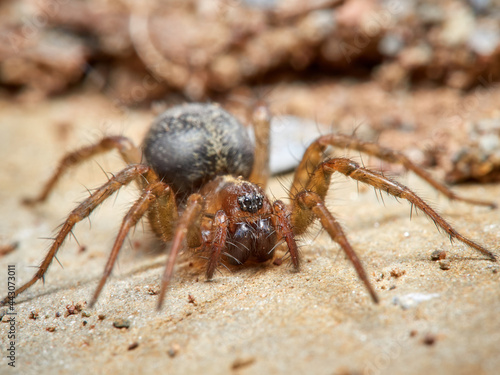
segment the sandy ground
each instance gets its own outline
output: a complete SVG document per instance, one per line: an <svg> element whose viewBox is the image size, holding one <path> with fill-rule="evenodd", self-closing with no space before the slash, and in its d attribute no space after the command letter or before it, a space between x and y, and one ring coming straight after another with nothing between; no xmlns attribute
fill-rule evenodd
<svg viewBox="0 0 500 375"><path fill-rule="evenodd" d="M334 179L334 192L327 202L343 224L352 243L362 259L381 298L380 305L373 304L351 266L326 234L313 231L302 242L303 266L298 274L289 267L264 264L230 272L223 269L212 282L205 282L203 270L190 264L189 253L181 258L163 310L156 312L158 282L166 256L154 246L146 226L140 225L123 250L120 259L95 308L67 315L71 305L88 301L102 271L121 218L137 193L133 187L124 191L97 210L90 221L81 222L73 232L78 240L67 240L58 258L64 269L54 262L45 280L18 297L15 304L16 318L15 369L8 368L6 354L9 323L0 322L1 373L38 374L94 373L243 374L496 374L500 366L500 267L457 242L452 245L422 214L409 219L409 205L384 197L384 204L370 188L357 192L356 184L341 177ZM51 242L46 239L87 192L107 179L101 170L118 171L122 164L115 153L87 163L64 179L46 203L30 210L20 204L21 198L36 193L65 152L98 139L103 134L120 133L139 141L153 115L147 112L118 113L107 100L74 95L45 104L19 105L1 103L0 241L4 245L17 240L18 249L0 259L0 295L7 294L7 265L15 265L17 286L28 280ZM431 201L462 232L500 254L500 211L448 202L411 175L402 179ZM499 201L498 185L479 185L456 188L461 194ZM431 252L445 249L451 262L449 271L429 259ZM276 197L283 197L281 183L288 184L290 175L274 179L269 189ZM119 319L129 320L130 328L114 328Z"/></svg>

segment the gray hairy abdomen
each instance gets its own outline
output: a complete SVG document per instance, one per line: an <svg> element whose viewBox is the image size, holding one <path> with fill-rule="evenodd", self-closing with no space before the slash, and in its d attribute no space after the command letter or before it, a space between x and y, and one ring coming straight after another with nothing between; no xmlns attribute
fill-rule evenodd
<svg viewBox="0 0 500 375"><path fill-rule="evenodd" d="M205 183L217 176L227 174L248 178L251 172L254 158L253 151L253 146L246 130L233 116L216 105L208 104L188 104L171 108L158 116L144 140L143 149L145 160L155 171L163 181L171 185L176 193L187 195L197 190Z"/></svg>

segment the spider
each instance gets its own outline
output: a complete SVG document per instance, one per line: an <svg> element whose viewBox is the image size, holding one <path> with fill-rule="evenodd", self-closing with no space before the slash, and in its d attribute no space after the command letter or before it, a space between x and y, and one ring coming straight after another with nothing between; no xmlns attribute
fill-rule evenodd
<svg viewBox="0 0 500 375"><path fill-rule="evenodd" d="M324 152L328 146L357 150L388 162L401 164L421 177L449 198L494 208L495 203L458 196L400 153L382 147L376 143L364 142L348 136L333 134L321 135L307 149L296 171L289 194L291 203L287 205L280 200L271 201L264 192L268 178L270 113L265 105L256 106L253 116L253 126L256 140L255 149L244 126L231 115L217 105L195 103L169 108L154 121L142 144L142 152L128 138L121 136L108 136L97 143L80 149L65 156L39 196L24 201L29 204L44 202L61 176L70 168L100 153L117 149L127 166L111 178L74 209L60 228L38 270L30 280L15 291L15 296L27 289L44 276L65 239L77 223L90 215L93 210L123 186L136 181L140 188L140 195L124 217L101 278L91 300L91 307L95 304L112 270L123 243L130 230L145 214L152 229L159 239L170 244L170 250L162 277L158 301L158 310L162 306L178 254L184 246L207 253L206 278L211 279L222 261L239 266L251 259L261 263L272 259L278 245L286 243L292 266L298 271L301 261L296 241L317 218L332 240L340 245L375 303L379 299L359 259L338 222L325 205L325 197L330 186L331 175L336 172L408 201L427 215L453 239L457 239L496 262L496 255L457 231L422 199L407 187L381 173L364 168L354 161L343 157L324 159ZM2 303L7 303L10 297L6 297Z"/></svg>

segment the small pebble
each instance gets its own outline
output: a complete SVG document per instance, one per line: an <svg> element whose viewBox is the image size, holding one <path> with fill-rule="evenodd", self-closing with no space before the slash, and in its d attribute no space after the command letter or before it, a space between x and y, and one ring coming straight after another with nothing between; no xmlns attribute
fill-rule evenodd
<svg viewBox="0 0 500 375"><path fill-rule="evenodd" d="M283 260L280 256L279 258L275 258L273 262L274 265L279 266L283 263Z"/></svg>
<svg viewBox="0 0 500 375"><path fill-rule="evenodd" d="M137 342L134 342L128 346L128 350L130 350L128 351L136 349L139 345L140 344L136 341Z"/></svg>
<svg viewBox="0 0 500 375"><path fill-rule="evenodd" d="M148 294L151 295L158 295L159 293L159 288L155 288L149 287L147 291Z"/></svg>
<svg viewBox="0 0 500 375"><path fill-rule="evenodd" d="M169 356L173 358L174 357L177 355L180 349L180 346L178 344L174 343L168 350L167 353Z"/></svg>
<svg viewBox="0 0 500 375"><path fill-rule="evenodd" d="M433 261L442 260L446 258L446 252L442 250L436 250L431 253L430 258Z"/></svg>
<svg viewBox="0 0 500 375"><path fill-rule="evenodd" d="M426 334L422 341L423 343L424 344L429 346L433 345L436 341L436 336L432 334Z"/></svg>
<svg viewBox="0 0 500 375"><path fill-rule="evenodd" d="M435 293L430 294L416 293L410 293L408 294L395 296L392 301L394 305L398 305L405 310L414 307L423 302L439 297L439 294Z"/></svg>
<svg viewBox="0 0 500 375"><path fill-rule="evenodd" d="M440 255L441 251L442 250L436 250L431 253L430 258L432 261L436 261L439 260Z"/></svg>
<svg viewBox="0 0 500 375"><path fill-rule="evenodd" d="M395 268L390 271L390 273L391 277L398 278L406 274L406 270L400 270L399 268Z"/></svg>
<svg viewBox="0 0 500 375"><path fill-rule="evenodd" d="M83 310L83 308L86 303L79 303L81 302L74 304L68 304L66 307L66 311L67 309L65 316L74 315Z"/></svg>
<svg viewBox="0 0 500 375"><path fill-rule="evenodd" d="M127 328L127 330L130 326L130 322L128 319L118 318L113 322L113 326L116 328Z"/></svg>
<svg viewBox="0 0 500 375"><path fill-rule="evenodd" d="M449 270L451 267L451 262L447 259L443 259L439 261L439 265L442 270Z"/></svg>
<svg viewBox="0 0 500 375"><path fill-rule="evenodd" d="M247 357L243 358L239 358L235 359L231 366L232 370L237 370L241 368L247 367L253 364L256 360L256 358L254 357Z"/></svg>

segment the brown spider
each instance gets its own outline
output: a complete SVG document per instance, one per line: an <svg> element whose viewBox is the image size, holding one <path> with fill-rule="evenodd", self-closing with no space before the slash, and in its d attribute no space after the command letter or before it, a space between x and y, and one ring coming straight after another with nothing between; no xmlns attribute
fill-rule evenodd
<svg viewBox="0 0 500 375"><path fill-rule="evenodd" d="M90 305L94 305L111 272L126 235L145 214L155 234L163 241L171 241L170 251L161 281L158 308L162 305L173 271L176 259L185 241L188 247L202 250L208 254L206 277L210 280L221 261L239 265L250 259L263 262L273 258L276 247L285 241L294 268L299 270L300 258L295 238L304 233L315 219L319 219L322 226L347 255L375 303L379 299L358 257L349 243L340 225L326 207L324 200L330 185L331 175L336 172L408 201L426 214L453 239L456 238L496 262L496 256L482 246L460 234L422 199L405 186L377 172L369 170L346 158L334 158L323 160L323 153L328 146L354 149L392 163L399 163L414 172L451 199L460 200L473 204L495 207L495 203L459 197L400 153L386 149L374 143L362 142L351 137L333 134L321 136L308 147L295 175L290 192L291 205L287 205L278 200L272 203L266 196L264 191L268 178L270 116L265 106L258 106L254 113L255 153L245 128L233 117L215 104L189 104L168 109L155 120L143 143L143 155L146 162L141 164L141 153L129 139L120 136L106 137L98 143L78 150L64 157L55 173L37 198L26 200L30 205L44 201L67 169L99 153L114 149L119 151L127 166L94 192L70 213L53 242L38 271L28 282L15 291L15 296L24 291L43 277L64 241L76 223L89 216L92 211L121 187L135 180L141 188L141 195L129 210L124 218L105 268ZM7 303L10 297L6 297L2 303Z"/></svg>

